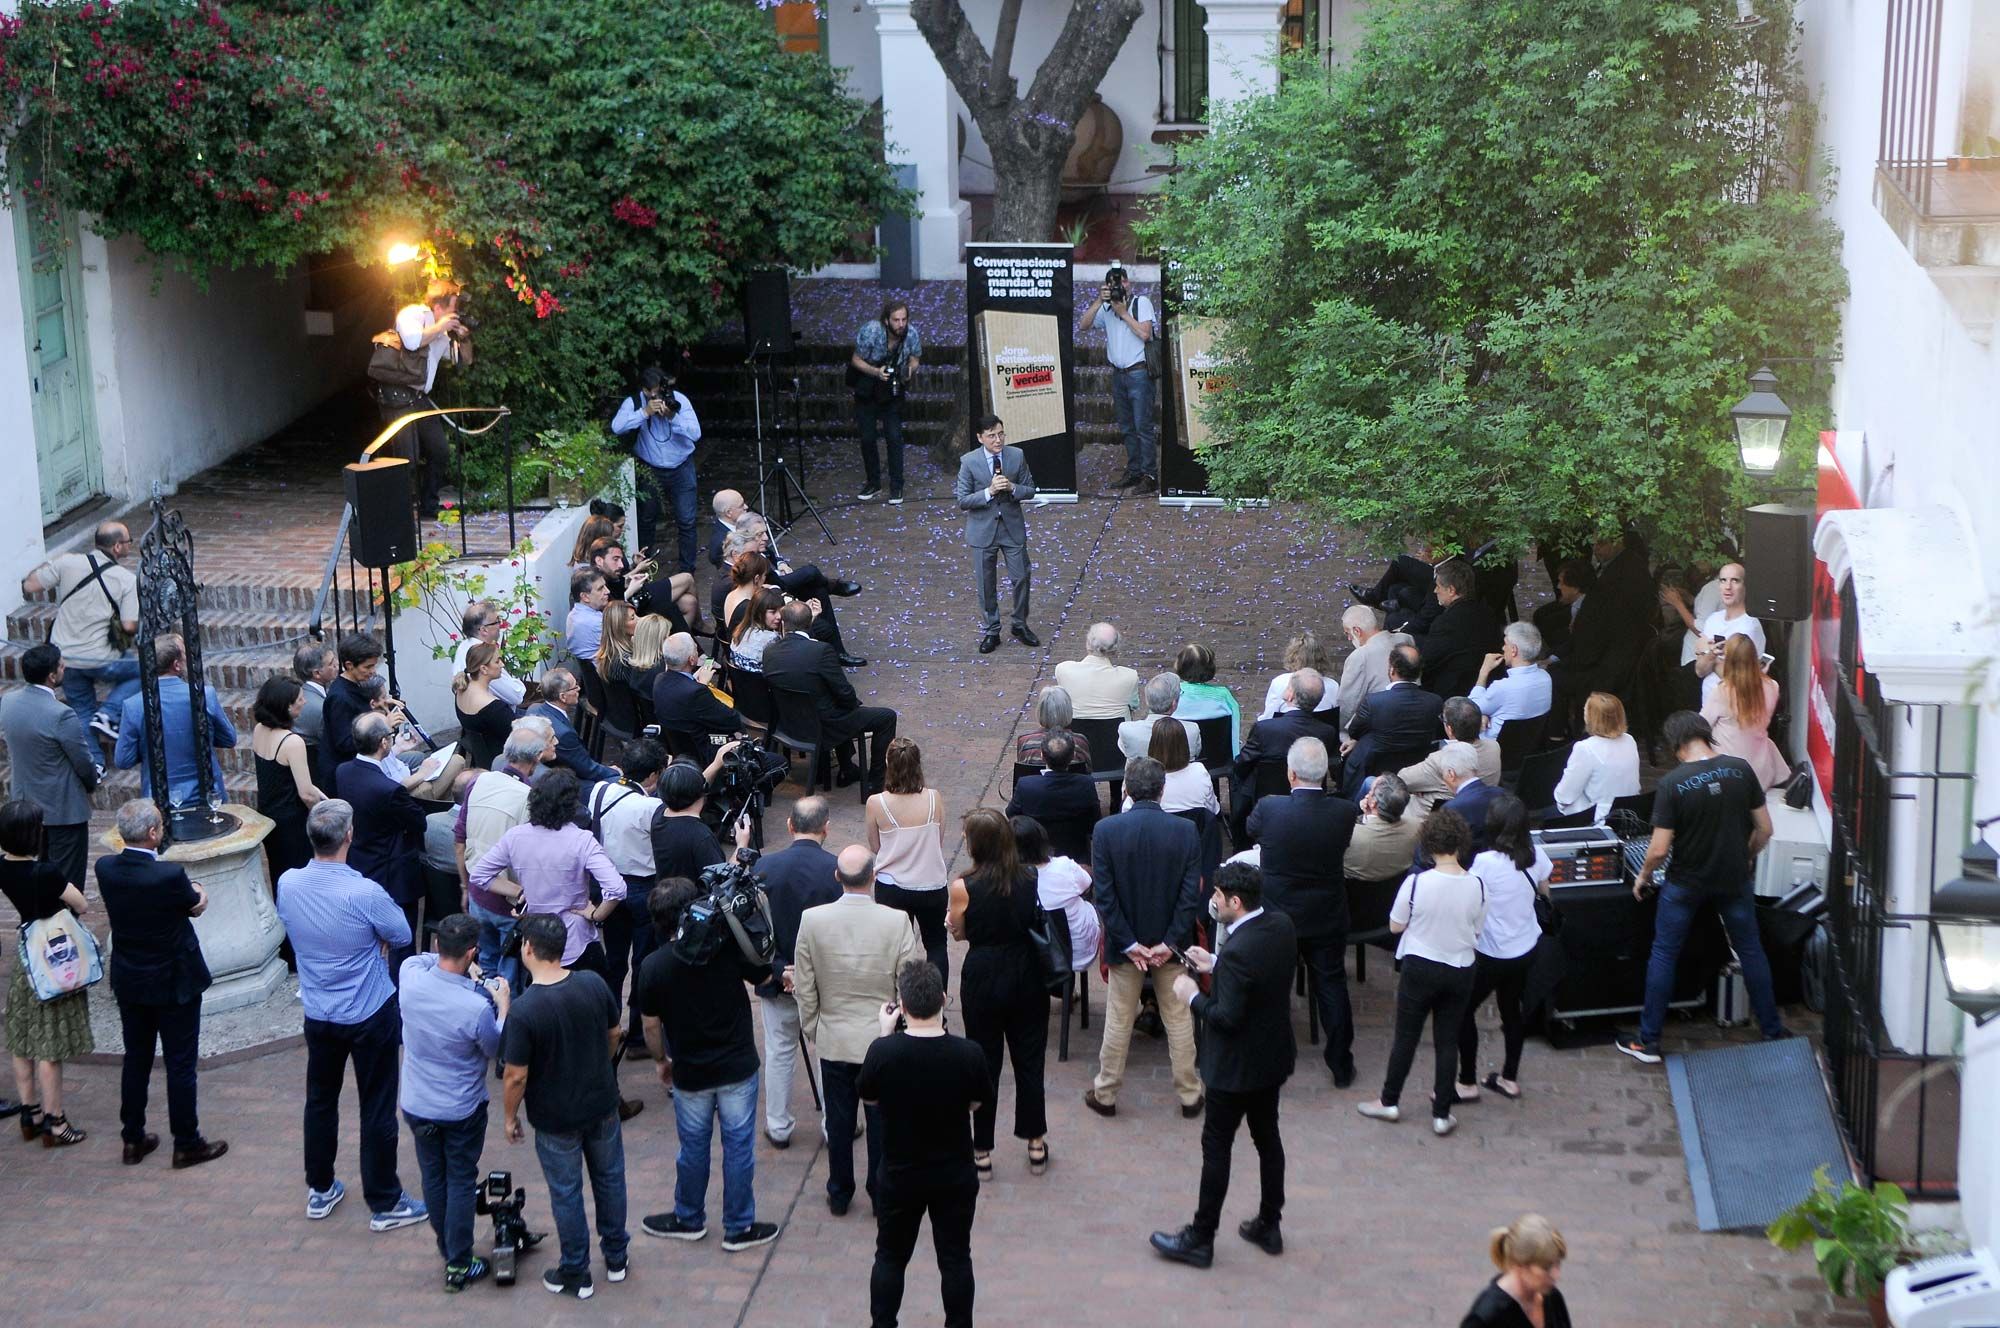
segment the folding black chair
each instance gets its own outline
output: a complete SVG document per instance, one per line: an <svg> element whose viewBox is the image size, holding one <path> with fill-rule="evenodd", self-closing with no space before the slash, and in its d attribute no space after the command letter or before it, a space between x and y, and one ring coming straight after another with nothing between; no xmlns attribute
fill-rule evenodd
<svg viewBox="0 0 2000 1328"><path fill-rule="evenodd" d="M1060 1008L1061 1020L1058 1042L1058 1061L1067 1061L1069 1057L1069 1028L1071 1008L1080 1007L1081 1013L1080 1027L1087 1031L1089 1026L1088 968L1075 969L1073 939L1067 916L1062 908L1044 910L1044 915L1053 936L1070 963L1073 978L1064 986Z"/></svg>
<svg viewBox="0 0 2000 1328"><path fill-rule="evenodd" d="M1550 723L1550 717L1546 713L1540 716L1506 721L1497 740L1501 752L1503 780L1519 771L1525 760L1541 748Z"/></svg>
<svg viewBox="0 0 2000 1328"><path fill-rule="evenodd" d="M1517 773L1514 788L1531 817L1553 806L1556 790L1571 754L1572 744L1566 743L1559 747L1534 752L1527 757Z"/></svg>
<svg viewBox="0 0 2000 1328"><path fill-rule="evenodd" d="M1073 722L1072 731L1086 740L1090 750L1093 779L1110 785L1110 806L1115 813L1122 799L1122 777L1126 758L1118 744L1118 729L1121 721L1114 719L1078 719Z"/></svg>

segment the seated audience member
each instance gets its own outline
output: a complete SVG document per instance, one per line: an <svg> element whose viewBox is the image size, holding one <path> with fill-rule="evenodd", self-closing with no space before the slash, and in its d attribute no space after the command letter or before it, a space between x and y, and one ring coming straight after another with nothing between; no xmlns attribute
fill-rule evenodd
<svg viewBox="0 0 2000 1328"><path fill-rule="evenodd" d="M693 592L694 579L691 573L679 571L661 578L648 567L634 572L623 543L614 538L604 538L592 542L587 552L588 565L604 574L613 602L626 602L637 616L655 612L679 620L679 629L683 630L699 619L698 602Z"/></svg>
<svg viewBox="0 0 2000 1328"><path fill-rule="evenodd" d="M1570 607L1565 642L1560 652L1544 651L1555 690L1555 707L1568 729L1584 699L1593 691L1617 691L1626 686L1641 651L1639 630L1603 587L1588 563L1570 559L1558 569L1558 593Z"/></svg>
<svg viewBox="0 0 2000 1328"><path fill-rule="evenodd" d="M1072 700L1067 690L1059 686L1048 686L1041 691L1037 704L1037 720L1041 727L1018 738L1015 759L1017 764L1043 766L1046 737L1058 731L1068 734L1071 739L1071 763L1075 769L1091 770L1091 754L1088 742L1083 736L1072 732L1074 714Z"/></svg>
<svg viewBox="0 0 2000 1328"><path fill-rule="evenodd" d="M1361 604L1382 610L1387 623L1399 631L1424 633L1438 616L1441 606L1434 594L1436 566L1430 556L1432 551L1427 544L1411 541L1406 544L1406 553L1393 558L1373 587L1350 582L1349 591Z"/></svg>
<svg viewBox="0 0 2000 1328"><path fill-rule="evenodd" d="M165 800L171 806L182 806L197 795L202 755L196 751L185 643L178 633L158 636L154 643L168 787ZM144 795L158 798L151 785L152 771L144 759L144 696L143 692L129 696L123 703L114 751L115 764L121 769L140 768ZM218 690L212 686L205 689L205 708L209 724L211 788L217 798L225 797L223 770L215 751L235 748L239 737L220 702Z"/></svg>
<svg viewBox="0 0 2000 1328"><path fill-rule="evenodd" d="M1485 716L1483 735L1497 740L1507 721L1533 719L1548 715L1552 701L1552 683L1548 673L1537 664L1542 647L1540 632L1530 624L1516 622L1503 629L1501 651L1484 657L1474 686L1467 696ZM1506 671L1500 678L1492 676L1504 664Z"/></svg>
<svg viewBox="0 0 2000 1328"><path fill-rule="evenodd" d="M654 721L668 734L708 735L712 742L715 736L739 734L744 728L743 717L712 688L715 663L701 657L693 637L685 634L669 635L662 647L662 668L652 691Z"/></svg>
<svg viewBox="0 0 2000 1328"><path fill-rule="evenodd" d="M1449 747L1462 746L1472 751L1475 761L1475 771L1484 782L1496 787L1501 783L1503 763L1498 742L1480 733L1484 718L1478 707L1465 697L1454 697L1444 703L1442 715L1447 740L1419 762L1404 767L1399 774L1415 806L1417 818L1421 820L1440 801L1449 796L1438 759L1439 753Z"/></svg>
<svg viewBox="0 0 2000 1328"><path fill-rule="evenodd" d="M575 675L565 668L547 670L541 681L541 700L527 710L527 717L538 716L548 721L554 730L557 746L557 764L566 767L584 783L617 780L620 771L593 759L575 730L573 716L582 704L581 687Z"/></svg>
<svg viewBox="0 0 2000 1328"><path fill-rule="evenodd" d="M805 698L816 707L824 739L839 746L841 764L835 780L843 788L861 776L854 748L855 739L868 735L867 792L882 792L887 747L896 735L897 713L888 707L861 705L833 647L805 635L812 618L806 606L796 602L787 605L780 615L783 635L764 650L764 672L775 696L789 694Z"/></svg>
<svg viewBox="0 0 2000 1328"><path fill-rule="evenodd" d="M1338 740L1332 726L1316 715L1325 687L1323 676L1313 668L1301 667L1290 676L1284 696L1286 709L1253 725L1234 761L1232 769L1232 817L1236 840L1244 841L1243 826L1256 799L1255 788L1257 766L1263 763L1281 763L1294 742L1303 737L1316 737L1330 747Z"/></svg>
<svg viewBox="0 0 2000 1328"><path fill-rule="evenodd" d="M1427 631L1413 635L1414 644L1422 656L1424 667L1422 685L1439 698L1468 694L1476 680L1482 660L1501 644L1501 623L1491 606L1475 596L1475 577L1471 565L1455 557L1437 566L1435 595L1442 609Z"/></svg>
<svg viewBox="0 0 2000 1328"><path fill-rule="evenodd" d="M1082 660L1058 662L1054 671L1054 682L1071 697L1075 718L1127 720L1141 710L1137 670L1116 663L1120 638L1117 629L1107 622L1092 624L1086 635L1086 652Z"/></svg>
<svg viewBox="0 0 2000 1328"><path fill-rule="evenodd" d="M1129 759L1146 754L1155 720L1173 715L1180 703L1182 688L1179 676L1173 673L1159 673L1146 683L1143 694L1147 713L1141 718L1120 723L1118 739L1120 750ZM1199 734L1190 723L1187 727L1190 749L1197 758L1200 753Z"/></svg>
<svg viewBox="0 0 2000 1328"><path fill-rule="evenodd" d="M1173 716L1193 724L1201 720L1228 717L1231 721L1229 750L1226 755L1233 756L1241 741L1241 715L1238 703L1228 688L1215 682L1216 664L1214 651L1206 645L1191 643L1182 647L1175 660L1174 671L1181 681L1181 697Z"/></svg>
<svg viewBox="0 0 2000 1328"><path fill-rule="evenodd" d="M601 539L622 539L624 521L622 515L614 520L608 513L596 510L601 504L594 502L589 515L581 527L568 559L568 565L573 571L589 565L589 549Z"/></svg>
<svg viewBox="0 0 2000 1328"><path fill-rule="evenodd" d="M1584 601L1595 586L1595 571L1584 559L1567 559L1560 563L1554 577L1555 600L1534 610L1531 621L1543 637L1543 656L1545 660L1568 656L1574 624Z"/></svg>
<svg viewBox="0 0 2000 1328"><path fill-rule="evenodd" d="M803 602L817 601L821 605L810 634L835 648L845 668L862 668L867 661L847 653L839 628L834 601L836 597L850 597L861 594L863 587L854 580L827 576L818 566L810 563L795 567L782 557L766 519L747 508L740 492L722 489L713 500L716 517L709 544L710 563L718 566L746 552L763 557L770 566L771 581L791 599ZM736 553L726 548L732 536L741 536ZM721 589L712 590L712 601L720 602ZM718 614L717 622L726 630L728 622ZM716 586L726 588L726 583L718 577ZM725 506L731 514L724 516Z"/></svg>
<svg viewBox="0 0 2000 1328"><path fill-rule="evenodd" d="M1219 815L1220 809L1208 768L1192 760L1188 748L1192 727L1162 715L1162 722L1152 726L1147 756L1161 763L1166 772L1165 789L1161 798L1162 810L1172 813L1199 808ZM1130 797L1124 800L1122 810L1129 810L1132 804Z"/></svg>
<svg viewBox="0 0 2000 1328"><path fill-rule="evenodd" d="M638 618L628 603L614 601L605 608L599 650L592 664L602 685L604 701L603 719L606 725L623 740L636 736L639 729L637 699L631 689L631 649Z"/></svg>
<svg viewBox="0 0 2000 1328"><path fill-rule="evenodd" d="M1087 852L1090 830L1101 816L1097 785L1087 769L1073 762L1071 751L1075 735L1056 729L1045 737L1041 751L1054 760L1039 773L1016 780L1006 813L1011 817L1031 817L1062 840L1066 849Z"/></svg>
<svg viewBox="0 0 2000 1328"><path fill-rule="evenodd" d="M1390 686L1363 699L1348 729L1349 736L1342 749L1345 757L1343 787L1357 796L1361 781L1385 759L1405 760L1414 755L1428 751L1440 734L1443 699L1418 685L1424 662L1414 646L1397 646L1390 654Z"/></svg>
<svg viewBox="0 0 2000 1328"><path fill-rule="evenodd" d="M1701 621L1693 662L1697 675L1704 679L1713 676L1721 667L1724 648L1729 640L1739 634L1748 637L1754 645L1753 654L1763 654L1767 648L1765 632L1761 621L1748 613L1744 567L1738 563L1730 563L1719 570L1717 579L1721 605Z"/></svg>
<svg viewBox="0 0 2000 1328"><path fill-rule="evenodd" d="M1386 630L1381 610L1366 605L1353 605L1342 616L1343 631L1352 648L1342 667L1337 697L1343 735L1365 696L1389 687L1390 679L1388 664L1389 653L1397 646L1413 644L1407 633Z"/></svg>
<svg viewBox="0 0 2000 1328"><path fill-rule="evenodd" d="M1614 799L1640 793L1640 757L1637 744L1628 732L1623 704L1613 693L1594 692L1583 706L1586 737L1574 745L1554 794L1556 810L1565 816L1591 810L1596 823L1603 823Z"/></svg>
<svg viewBox="0 0 2000 1328"><path fill-rule="evenodd" d="M1473 755L1456 743L1440 752L1440 763L1450 796L1439 803L1426 819L1427 823L1448 809L1463 819L1470 835L1473 853L1484 852L1490 845L1488 830L1488 812L1493 802L1503 795L1502 787L1479 778Z"/></svg>
<svg viewBox="0 0 2000 1328"><path fill-rule="evenodd" d="M1038 902L1045 912L1062 911L1069 925L1073 971L1082 972L1095 965L1102 937L1101 924L1093 904L1085 897L1092 885L1089 870L1071 857L1054 853L1046 829L1033 816L1013 815L1011 821L1021 866L1037 871Z"/></svg>
<svg viewBox="0 0 2000 1328"><path fill-rule="evenodd" d="M1399 775L1386 774L1376 777L1360 804L1361 815L1342 860L1347 880L1374 882L1399 879L1408 872L1424 817L1413 805L1411 795Z"/></svg>
<svg viewBox="0 0 2000 1328"><path fill-rule="evenodd" d="M756 673L761 673L764 650L780 636L778 617L784 606L783 592L766 587L758 590L748 599L748 607L739 617L730 634L730 662L733 669Z"/></svg>
<svg viewBox="0 0 2000 1328"><path fill-rule="evenodd" d="M630 672L629 685L635 696L642 702L641 714L650 720L654 689L663 668L663 649L666 641L676 630L669 618L656 614L650 614L640 618L634 630L628 664Z"/></svg>
<svg viewBox="0 0 2000 1328"><path fill-rule="evenodd" d="M601 637L603 612L610 599L610 592L603 574L587 566L573 573L571 579L571 601L564 629L565 646L576 660L591 661L596 657Z"/></svg>
<svg viewBox="0 0 2000 1328"><path fill-rule="evenodd" d="M1282 658L1284 671L1274 676L1268 686L1259 719L1269 719L1284 711L1298 708L1287 692L1294 673L1300 669L1311 669L1324 677L1331 672L1332 660L1325 647L1311 629L1302 629L1287 642ZM1333 710L1339 703L1339 695L1330 689L1324 689L1320 699L1313 708L1316 712Z"/></svg>
<svg viewBox="0 0 2000 1328"><path fill-rule="evenodd" d="M1756 647L1748 633L1728 636L1720 673L1707 679L1701 717L1711 725L1714 747L1719 755L1739 757L1749 763L1763 787L1770 788L1786 782L1790 768L1767 731L1779 701L1780 685L1763 671Z"/></svg>

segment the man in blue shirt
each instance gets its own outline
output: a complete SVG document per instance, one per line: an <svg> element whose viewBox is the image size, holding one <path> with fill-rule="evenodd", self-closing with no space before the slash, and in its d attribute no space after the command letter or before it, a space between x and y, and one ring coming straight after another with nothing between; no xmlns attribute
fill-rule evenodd
<svg viewBox="0 0 2000 1328"><path fill-rule="evenodd" d="M399 995L405 1053L400 1099L420 1168L426 1205L445 1265L445 1289L454 1293L487 1275L487 1263L472 1253L476 1198L488 1110L487 1072L500 1050L502 1024L511 1002L506 981L481 982L473 976L480 923L462 912L442 918L437 927L437 954L419 954L403 961Z"/></svg>
<svg viewBox="0 0 2000 1328"><path fill-rule="evenodd" d="M194 740L191 692L185 677L186 647L179 634L165 634L155 639L162 726L166 753L169 806L183 805L197 794L199 777ZM150 768L144 765L143 693L126 698L121 710L119 734L114 751L115 764L121 768L141 767L145 795L153 796ZM215 749L234 749L239 737L219 702L216 690L208 687L205 694L211 744ZM224 778L219 760L211 753L213 794L224 797Z"/></svg>
<svg viewBox="0 0 2000 1328"><path fill-rule="evenodd" d="M699 421L689 399L675 388L674 379L660 366L650 366L641 373L641 390L623 400L612 422L612 432L631 444L640 469L637 481L639 499L638 540L642 547L653 548L663 497L672 503L678 538L678 571L693 574L697 547L696 476L693 453L702 436Z"/></svg>
<svg viewBox="0 0 2000 1328"><path fill-rule="evenodd" d="M348 1060L353 1059L360 1109L360 1148L364 1195L371 1210L370 1230L381 1232L425 1221L427 1209L404 1192L396 1173L397 1128L395 1116L401 1026L395 990L380 947L405 948L412 942L408 920L383 888L346 864L353 837L353 809L347 801L327 798L308 813L307 832L315 860L284 873L277 884L278 912L291 939L296 960L307 1052L307 1090L303 1124L308 1219L329 1217L346 1192L334 1173L339 1127L339 1101Z"/></svg>
<svg viewBox="0 0 2000 1328"><path fill-rule="evenodd" d="M857 425L865 475L863 488L858 497L867 502L881 495L881 476L875 440L879 428L888 457L889 505L902 505L904 480L901 402L918 368L923 349L920 335L911 325L907 302L892 299L884 307L880 316L860 327L850 359L848 379L854 394Z"/></svg>
<svg viewBox="0 0 2000 1328"><path fill-rule="evenodd" d="M1141 492L1157 489L1158 473L1153 414L1154 382L1146 367L1146 345L1156 334L1155 313L1148 298L1131 290L1126 271L1115 262L1108 270L1099 294L1082 316L1084 326L1104 331L1117 419L1127 447L1127 470L1114 488L1136 488Z"/></svg>
<svg viewBox="0 0 2000 1328"><path fill-rule="evenodd" d="M1541 631L1530 623L1516 622L1504 628L1502 651L1484 656L1476 684L1467 695L1486 717L1481 736L1497 741L1504 726L1511 720L1528 720L1548 715L1552 704L1552 678L1538 663L1544 645ZM1504 664L1506 673L1498 678L1490 677Z"/></svg>

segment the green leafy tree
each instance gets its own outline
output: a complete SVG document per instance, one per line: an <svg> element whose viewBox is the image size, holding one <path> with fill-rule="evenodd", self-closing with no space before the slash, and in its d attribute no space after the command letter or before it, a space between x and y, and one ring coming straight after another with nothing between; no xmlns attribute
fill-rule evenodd
<svg viewBox="0 0 2000 1328"><path fill-rule="evenodd" d="M1740 474L1728 412L1759 357L1824 354L1835 340L1844 288L1837 233L1803 189L1811 112L1789 58L1788 6L1764 0L1768 23L1745 31L1732 0L1604 5L1593 0L1382 0L1351 63L1326 76L1301 66L1275 96L1232 105L1207 139L1188 145L1142 237L1183 267L1196 313L1221 319L1228 386L1206 404L1218 440L1209 468L1222 493L1308 500L1389 545L1408 535L1452 544L1491 536L1518 552L1533 538L1566 544L1635 519L1670 553L1712 549L1730 512L1756 495ZM1795 468L1804 462L1825 380L1790 374Z"/></svg>

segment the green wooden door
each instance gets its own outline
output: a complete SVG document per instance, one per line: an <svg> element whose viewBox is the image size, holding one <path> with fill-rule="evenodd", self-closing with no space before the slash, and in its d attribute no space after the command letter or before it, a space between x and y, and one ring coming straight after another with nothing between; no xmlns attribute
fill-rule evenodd
<svg viewBox="0 0 2000 1328"><path fill-rule="evenodd" d="M27 205L14 208L24 317L43 522L51 522L98 494L101 487L101 466L91 407L83 323L83 305L76 261L74 216L66 213L54 224Z"/></svg>

